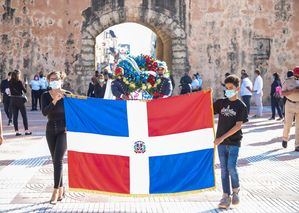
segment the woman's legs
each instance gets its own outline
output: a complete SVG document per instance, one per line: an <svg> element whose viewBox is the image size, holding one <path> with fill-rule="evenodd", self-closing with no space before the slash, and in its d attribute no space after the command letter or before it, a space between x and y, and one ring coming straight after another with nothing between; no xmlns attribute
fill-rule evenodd
<svg viewBox="0 0 299 213"><path fill-rule="evenodd" d="M26 132L28 129L28 121L27 114L26 110L25 103L20 103L20 104L19 108L23 119L23 124Z"/></svg>
<svg viewBox="0 0 299 213"><path fill-rule="evenodd" d="M66 151L67 146L66 141L66 133L64 132L57 135L56 140L56 145L54 153L54 186L55 188L62 187L63 185L63 180L62 182L63 176L62 174L63 170L63 161L64 155Z"/></svg>
<svg viewBox="0 0 299 213"><path fill-rule="evenodd" d="M18 107L15 99L11 100L11 107L13 118L13 123L15 131L16 132L18 132L19 131L18 126L18 115L19 109Z"/></svg>
<svg viewBox="0 0 299 213"><path fill-rule="evenodd" d="M274 119L275 119L276 111L275 110L276 106L275 99L274 97L271 97L271 106L272 114L271 118Z"/></svg>
<svg viewBox="0 0 299 213"><path fill-rule="evenodd" d="M62 178L63 162L63 158L66 151L67 146L66 143L66 133L62 133L56 134L55 134L54 130L53 132L47 131L46 133L46 137L48 144L49 149L52 157L52 159L54 170L54 188L62 187L63 185Z"/></svg>

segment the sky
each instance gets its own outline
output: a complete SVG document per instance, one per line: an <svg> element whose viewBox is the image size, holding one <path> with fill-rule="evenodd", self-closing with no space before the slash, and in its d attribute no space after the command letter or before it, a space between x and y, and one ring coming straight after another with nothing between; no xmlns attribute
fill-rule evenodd
<svg viewBox="0 0 299 213"><path fill-rule="evenodd" d="M138 55L142 53L145 54L150 54L151 44L151 39L152 31L148 28L142 25L134 23L123 23L125 24L121 24L113 26L107 29L108 30L113 30L116 35L118 38L118 43L129 44L130 44L131 48L131 54L134 55Z"/></svg>

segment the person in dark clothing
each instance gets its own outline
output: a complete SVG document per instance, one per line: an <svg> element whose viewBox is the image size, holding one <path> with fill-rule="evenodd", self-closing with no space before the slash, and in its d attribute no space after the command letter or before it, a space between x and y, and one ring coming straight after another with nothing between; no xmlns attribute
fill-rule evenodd
<svg viewBox="0 0 299 213"><path fill-rule="evenodd" d="M278 73L274 73L273 76L273 81L271 85L271 93L270 91L271 102L272 116L268 119L270 120L274 120L275 118L276 110L277 110L279 117L277 120L282 120L283 118L281 106L282 97L281 93L282 89L282 86L280 78Z"/></svg>
<svg viewBox="0 0 299 213"><path fill-rule="evenodd" d="M171 79L166 77L165 74L167 71L167 64L164 62L160 61L159 63L158 61L158 68L157 75L158 73L158 78L157 82L158 80L162 81L158 84L156 89L153 95L153 99L157 99L170 97L172 94L173 89L171 81Z"/></svg>
<svg viewBox="0 0 299 213"><path fill-rule="evenodd" d="M118 78L114 80L113 80L111 84L111 88L113 96L114 96L119 100L127 100L131 99L131 98L128 86L122 81L123 80Z"/></svg>
<svg viewBox="0 0 299 213"><path fill-rule="evenodd" d="M94 93L95 93L95 97L98 98L104 98L105 93L106 89L106 83L104 77L104 75L102 74L99 75L98 83L95 84Z"/></svg>
<svg viewBox="0 0 299 213"><path fill-rule="evenodd" d="M61 89L63 77L62 73L58 72L51 72L47 77L49 84L50 90L43 93L42 96L42 112L44 116L47 116L48 120L46 128L46 137L48 145L51 155L54 168L54 188L50 203L54 205L59 201L64 198L65 190L63 186L62 174L63 168L63 159L67 148L66 135L66 127L64 105L63 99L64 95L64 91Z"/></svg>
<svg viewBox="0 0 299 213"><path fill-rule="evenodd" d="M225 95L227 98L223 99L219 99L213 104L214 114L219 114L218 128L217 126L216 138L214 142L218 149L218 154L220 162L221 172L221 176L223 195L218 207L227 209L231 204L236 205L240 202L239 196L240 186L239 179L239 175L237 169L237 164L240 146L243 137L242 128L243 123L248 122L248 116L246 106L238 97L238 93L240 89L240 79L234 75L229 75L225 80L225 87L226 85Z"/></svg>
<svg viewBox="0 0 299 213"><path fill-rule="evenodd" d="M12 72L9 72L7 78L1 82L1 91L3 99L4 110L6 115L8 119L8 125L9 127L12 123L12 114L10 104L10 97L9 84L9 80L10 82Z"/></svg>
<svg viewBox="0 0 299 213"><path fill-rule="evenodd" d="M124 70L122 67L117 67L114 72L116 79L111 82L111 90L114 97L118 100L128 100L132 98L130 94L129 87L123 80Z"/></svg>
<svg viewBox="0 0 299 213"><path fill-rule="evenodd" d="M40 93L40 80L38 75L36 74L33 79L33 80L30 81L31 94L32 100L31 98L32 103L32 107L31 111L37 111L37 105L40 98L39 99Z"/></svg>
<svg viewBox="0 0 299 213"><path fill-rule="evenodd" d="M180 84L181 90L180 94L185 94L190 93L192 92L192 88L191 86L192 82L192 78L190 76L189 72L190 71L186 72L184 76L180 79Z"/></svg>
<svg viewBox="0 0 299 213"><path fill-rule="evenodd" d="M18 114L20 110L23 120L23 122L25 130L25 135L29 135L33 134L28 130L28 121L26 109L25 104L27 100L26 96L23 94L27 92L24 86L22 81L20 79L20 71L16 70L12 73L11 79L9 82L9 87L11 95L10 100L10 106L12 110L14 127L16 134L16 136L20 136L22 134L19 132L18 125Z"/></svg>
<svg viewBox="0 0 299 213"><path fill-rule="evenodd" d="M89 97L95 97L94 90L95 83L93 81L89 83L89 85L87 95Z"/></svg>

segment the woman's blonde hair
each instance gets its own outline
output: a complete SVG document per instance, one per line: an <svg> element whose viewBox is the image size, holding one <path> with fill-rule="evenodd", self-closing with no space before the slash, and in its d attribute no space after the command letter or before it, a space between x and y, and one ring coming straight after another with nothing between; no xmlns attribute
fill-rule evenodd
<svg viewBox="0 0 299 213"><path fill-rule="evenodd" d="M50 80L51 75L55 75L54 74L58 77L59 80L64 80L64 79L66 76L64 72L54 71L50 72L47 76L47 80L50 81Z"/></svg>

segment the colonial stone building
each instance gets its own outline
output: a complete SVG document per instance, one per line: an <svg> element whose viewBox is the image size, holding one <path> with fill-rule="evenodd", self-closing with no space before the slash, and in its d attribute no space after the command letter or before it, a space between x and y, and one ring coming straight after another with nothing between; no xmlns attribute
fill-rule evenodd
<svg viewBox="0 0 299 213"><path fill-rule="evenodd" d="M114 25L127 22L136 22L149 28L157 34L157 57L167 62L178 84L179 78L188 70L201 73L204 80L204 87L212 87L215 91L215 96L222 95L220 83L226 71L240 75L240 69L246 69L253 79L253 70L259 68L265 81L265 94L269 92L270 79L273 72L278 72L284 75L287 70L299 64L299 1L293 0L151 0L1 0L0 12L1 16L0 29L0 69L2 77L9 71L15 69L20 69L24 75L24 79L30 79L36 71L64 70L67 74L67 81L76 92L81 94L86 92L88 83L94 72L95 60L95 38L106 29Z"/></svg>

